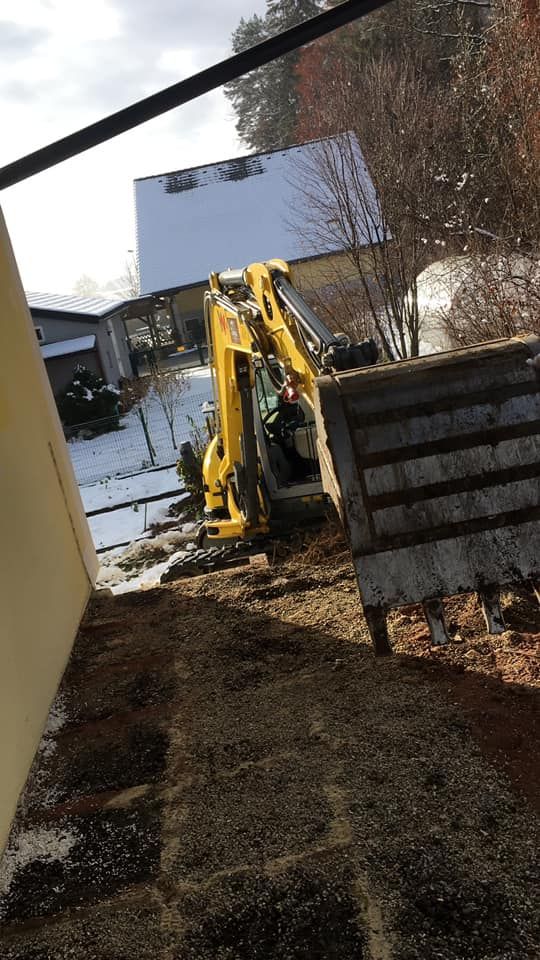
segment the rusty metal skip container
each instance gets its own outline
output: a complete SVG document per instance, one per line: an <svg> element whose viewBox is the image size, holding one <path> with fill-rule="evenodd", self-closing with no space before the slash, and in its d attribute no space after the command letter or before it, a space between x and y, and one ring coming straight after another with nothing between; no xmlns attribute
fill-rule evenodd
<svg viewBox="0 0 540 960"><path fill-rule="evenodd" d="M391 653L386 624L387 611L395 606L422 602L434 645L448 642L441 601L443 597L470 592L479 593L489 633L502 632L505 628L499 601L499 587L521 581L532 581L537 590L540 573L540 338L533 336L486 343L446 353L317 378L316 408L319 454L324 488L333 500L349 537L363 607L376 653Z"/></svg>

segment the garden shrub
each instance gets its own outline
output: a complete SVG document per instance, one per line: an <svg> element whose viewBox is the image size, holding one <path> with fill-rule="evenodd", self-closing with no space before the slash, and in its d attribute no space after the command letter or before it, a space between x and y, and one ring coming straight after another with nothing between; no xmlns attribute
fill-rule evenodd
<svg viewBox="0 0 540 960"><path fill-rule="evenodd" d="M80 363L75 369L73 379L58 398L57 403L60 416L65 427L100 420L109 421L102 424L101 429L106 430L113 429L119 425L119 398L120 392L113 384L105 384L103 379Z"/></svg>

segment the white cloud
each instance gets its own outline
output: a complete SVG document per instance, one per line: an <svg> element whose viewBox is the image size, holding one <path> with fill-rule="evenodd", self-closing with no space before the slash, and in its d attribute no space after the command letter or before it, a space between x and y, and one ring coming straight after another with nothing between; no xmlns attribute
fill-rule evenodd
<svg viewBox="0 0 540 960"><path fill-rule="evenodd" d="M0 166L230 55L230 34L241 17L265 11L265 0L232 0L216 7L210 0L153 0L92 0L2 0L0 42L3 71L0 99L4 129L10 132L0 143ZM0 197L25 287L50 292L68 292L83 272L104 283L122 272L128 249L134 248L133 180L138 177L222 159L245 152L236 139L232 109L219 90L3 192ZM6 60L4 45L11 55Z"/></svg>

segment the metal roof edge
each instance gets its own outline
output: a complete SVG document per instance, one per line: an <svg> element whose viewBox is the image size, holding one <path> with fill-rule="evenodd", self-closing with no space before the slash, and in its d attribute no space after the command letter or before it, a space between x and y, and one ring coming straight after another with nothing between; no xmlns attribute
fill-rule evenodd
<svg viewBox="0 0 540 960"><path fill-rule="evenodd" d="M348 130L340 133L293 144L264 151L259 151L254 153L242 154L234 157L224 158L218 161L214 161L195 165L185 168L179 168L169 171L164 171L151 175L134 178L133 183L136 184L148 180L158 179L160 177L170 176L179 173L184 173L229 163L239 160L267 156L277 153L284 153L291 150L309 146L313 144L336 140L340 137L348 135L354 136L357 139L354 131Z"/></svg>
<svg viewBox="0 0 540 960"><path fill-rule="evenodd" d="M145 296L150 297L171 296L189 289L200 287L206 287L210 284L207 279L176 285L153 291ZM320 260L326 257L332 256L340 254L346 255L347 249L339 247L322 253L310 255L298 258L292 258L287 261L291 266L303 263ZM363 245L363 247L374 246L381 246L383 241L377 244L367 241Z"/></svg>
<svg viewBox="0 0 540 960"><path fill-rule="evenodd" d="M86 322L99 324L104 317L81 313L76 313L59 309L29 306L29 310L32 317L47 319L58 318L72 322Z"/></svg>
<svg viewBox="0 0 540 960"><path fill-rule="evenodd" d="M98 314L81 311L66 310L60 307L45 307L28 305L31 315L46 318L60 317L60 319L75 322L90 322L99 324L101 321L113 318L121 315L127 312L132 313L133 308L138 304L144 305L151 308L155 305L152 302L153 294L146 294L139 297L127 299L119 302L114 306ZM134 316L139 315L135 313Z"/></svg>
<svg viewBox="0 0 540 960"><path fill-rule="evenodd" d="M154 297L154 298L166 296L171 296L188 289L200 287L207 287L209 282L207 277L206 279L198 281L193 281L188 283L176 285L153 291L145 295L148 297Z"/></svg>

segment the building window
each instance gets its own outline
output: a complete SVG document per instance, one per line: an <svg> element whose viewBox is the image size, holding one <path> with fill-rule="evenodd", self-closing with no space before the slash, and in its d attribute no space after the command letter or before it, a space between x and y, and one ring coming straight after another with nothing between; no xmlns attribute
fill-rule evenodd
<svg viewBox="0 0 540 960"><path fill-rule="evenodd" d="M45 337L43 329L41 326L36 326L34 327L36 334L39 343L44 343L45 341Z"/></svg>

